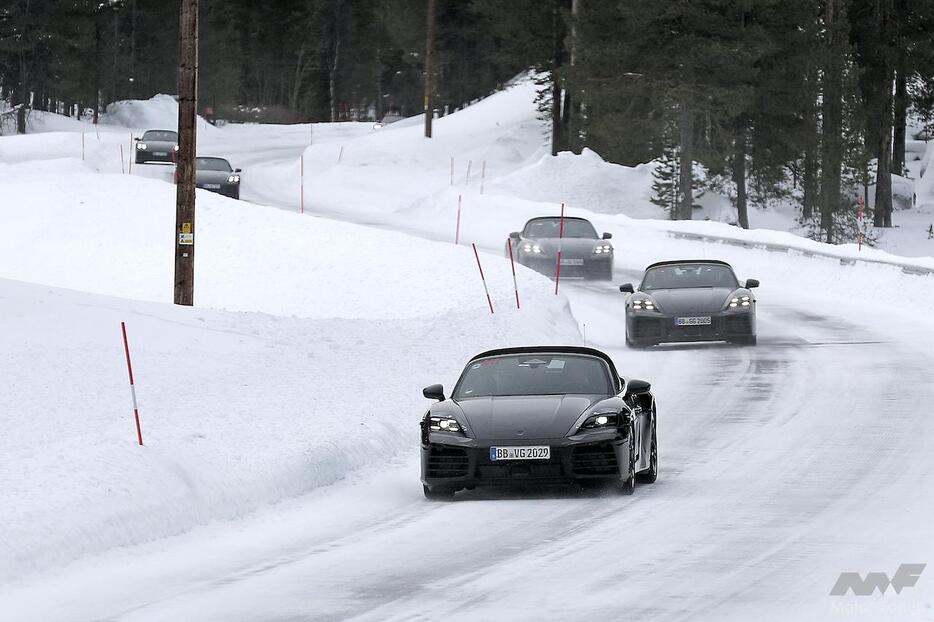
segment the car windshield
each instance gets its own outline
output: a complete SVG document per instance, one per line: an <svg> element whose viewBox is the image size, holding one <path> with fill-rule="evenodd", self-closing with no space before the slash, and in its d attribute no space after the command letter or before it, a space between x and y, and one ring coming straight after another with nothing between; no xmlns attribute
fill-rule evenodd
<svg viewBox="0 0 934 622"><path fill-rule="evenodd" d="M526 226L524 237L531 238L558 238L560 234L561 218L543 218L530 221ZM590 221L579 219L565 219L563 237L570 238L581 238L598 239L597 233Z"/></svg>
<svg viewBox="0 0 934 622"><path fill-rule="evenodd" d="M640 289L644 290L690 288L717 287L737 288L738 283L732 269L726 265L698 263L685 263L687 264L667 265L650 268L645 274Z"/></svg>
<svg viewBox="0 0 934 622"><path fill-rule="evenodd" d="M534 353L503 356L484 359L470 363L458 382L452 399L464 399L494 396L588 394L609 395L613 392L607 365L599 358L585 355L545 354Z"/></svg>
<svg viewBox="0 0 934 622"><path fill-rule="evenodd" d="M229 172L232 170L229 164L225 159L219 158L200 158L196 158L196 170L204 170Z"/></svg>
<svg viewBox="0 0 934 622"><path fill-rule="evenodd" d="M154 130L144 132L142 139L150 141L177 142L177 134L173 131Z"/></svg>

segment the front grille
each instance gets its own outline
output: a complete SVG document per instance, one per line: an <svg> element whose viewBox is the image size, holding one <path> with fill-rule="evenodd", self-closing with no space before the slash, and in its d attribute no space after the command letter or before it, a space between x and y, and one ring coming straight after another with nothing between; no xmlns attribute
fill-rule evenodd
<svg viewBox="0 0 934 622"><path fill-rule="evenodd" d="M634 333L633 338L662 337L662 320L649 318L636 318L633 323Z"/></svg>
<svg viewBox="0 0 934 622"><path fill-rule="evenodd" d="M601 443L603 444L581 446L575 448L572 454L572 467L575 475L616 475L619 471L616 456L613 446L609 443Z"/></svg>
<svg viewBox="0 0 934 622"><path fill-rule="evenodd" d="M748 315L736 316L728 316L725 320L725 330L729 333L737 333L748 334L752 332L752 317Z"/></svg>
<svg viewBox="0 0 934 622"><path fill-rule="evenodd" d="M519 480L524 479L547 478L557 478L563 476L561 465L557 463L531 463L527 464L478 465L478 474L480 478L489 479L512 479Z"/></svg>
<svg viewBox="0 0 934 622"><path fill-rule="evenodd" d="M469 464L466 450L460 448L432 446L428 458L427 477L432 478L445 478L462 477L467 475L469 470Z"/></svg>

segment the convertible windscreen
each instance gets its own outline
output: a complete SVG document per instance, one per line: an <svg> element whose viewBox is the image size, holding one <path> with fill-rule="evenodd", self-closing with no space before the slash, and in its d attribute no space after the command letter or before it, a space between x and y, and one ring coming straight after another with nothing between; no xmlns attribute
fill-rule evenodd
<svg viewBox="0 0 934 622"><path fill-rule="evenodd" d="M177 133L170 131L146 131L143 135L143 140L154 141L177 142Z"/></svg>
<svg viewBox="0 0 934 622"><path fill-rule="evenodd" d="M558 238L561 233L561 227L560 218L544 218L534 220L528 223L525 232L525 237L532 238ZM581 238L598 239L596 231L590 222L582 220L570 219L565 219L564 226L563 237L570 238Z"/></svg>
<svg viewBox="0 0 934 622"><path fill-rule="evenodd" d="M724 287L734 289L738 287L738 283L731 269L726 266L711 264L680 264L660 266L646 271L640 290L712 287Z"/></svg>
<svg viewBox="0 0 934 622"><path fill-rule="evenodd" d="M614 392L605 363L596 357L569 355L534 354L504 356L485 359L471 363L458 382L453 399L465 399L479 397L529 395L593 394L609 395Z"/></svg>
<svg viewBox="0 0 934 622"><path fill-rule="evenodd" d="M227 160L219 158L196 158L196 170L204 170L228 172L232 170Z"/></svg>

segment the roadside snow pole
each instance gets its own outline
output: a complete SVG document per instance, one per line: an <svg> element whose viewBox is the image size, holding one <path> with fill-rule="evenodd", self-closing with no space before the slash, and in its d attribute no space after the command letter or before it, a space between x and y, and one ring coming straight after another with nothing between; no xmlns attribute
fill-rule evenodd
<svg viewBox="0 0 934 622"><path fill-rule="evenodd" d="M303 214L304 210L304 155L302 154L300 158L300 213Z"/></svg>
<svg viewBox="0 0 934 622"><path fill-rule="evenodd" d="M493 314L494 310L492 302L485 279L485 278L480 261L478 251L475 243L472 244L481 278L485 292L491 314Z"/></svg>
<svg viewBox="0 0 934 622"><path fill-rule="evenodd" d="M340 164L342 159L342 155L344 150L344 146L342 144L340 147L337 163Z"/></svg>
<svg viewBox="0 0 934 622"><path fill-rule="evenodd" d="M458 195L458 201L456 217L455 245L459 245L459 235L461 215L461 207L462 199L461 195Z"/></svg>
<svg viewBox="0 0 934 622"><path fill-rule="evenodd" d="M130 157L128 159L128 173L132 175L132 166L134 158L134 144L133 137L131 131L130 135L130 141L128 147L128 153Z"/></svg>
<svg viewBox="0 0 934 622"><path fill-rule="evenodd" d="M564 222L564 204L562 202L560 212L559 239L559 245L557 253L556 266L555 295L558 294L559 283L560 279L561 259L563 238Z"/></svg>
<svg viewBox="0 0 934 622"><path fill-rule="evenodd" d="M863 238L863 224L864 204L864 200L861 195L858 199L858 211L857 215L858 219L858 230L857 234L858 246L858 251L861 251L862 242Z"/></svg>
<svg viewBox="0 0 934 622"><path fill-rule="evenodd" d="M467 171L466 169L465 186L469 184L470 174L471 172L472 160L468 160Z"/></svg>
<svg viewBox="0 0 934 622"><path fill-rule="evenodd" d="M125 322L121 321L121 328L126 357L133 408L138 441L139 446L143 446L143 441L141 431L135 387L127 336Z"/></svg>
<svg viewBox="0 0 934 622"><path fill-rule="evenodd" d="M81 149L82 161L86 160L85 159L85 132L82 132L81 137Z"/></svg>
<svg viewBox="0 0 934 622"><path fill-rule="evenodd" d="M486 161L484 160L482 161L481 170L480 193L482 195L484 191Z"/></svg>
<svg viewBox="0 0 934 622"><path fill-rule="evenodd" d="M119 145L120 149L120 154L121 170L121 174L125 174L124 156L124 152L123 145L121 144Z"/></svg>
<svg viewBox="0 0 934 622"><path fill-rule="evenodd" d="M512 238L507 238L507 243L509 252L509 256L511 264L512 274L514 285L515 296L517 308L518 310L520 307L520 303L517 282L515 267L514 256L512 245Z"/></svg>
<svg viewBox="0 0 934 622"><path fill-rule="evenodd" d="M455 157L451 156L450 161L450 184L453 188L454 184L455 171L454 166L454 158Z"/></svg>

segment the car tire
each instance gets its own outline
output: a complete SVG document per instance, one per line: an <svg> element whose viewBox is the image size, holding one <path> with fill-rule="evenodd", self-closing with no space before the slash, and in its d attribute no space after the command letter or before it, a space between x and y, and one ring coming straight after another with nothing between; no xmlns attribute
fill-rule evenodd
<svg viewBox="0 0 934 622"><path fill-rule="evenodd" d="M617 492L622 495L627 496L634 494L635 480L635 447L634 442L635 438L634 427L630 427L629 434L629 450L628 471L627 476L616 484Z"/></svg>
<svg viewBox="0 0 934 622"><path fill-rule="evenodd" d="M451 489L445 488L430 488L426 485L423 484L423 492L426 499L433 501L444 501L453 500L455 492Z"/></svg>
<svg viewBox="0 0 934 622"><path fill-rule="evenodd" d="M738 345L753 346L757 345L757 335L752 335L750 336L740 337L732 339L731 342Z"/></svg>
<svg viewBox="0 0 934 622"><path fill-rule="evenodd" d="M135 157L135 162L137 165L144 164L145 164L146 160L142 160L137 157L136 159Z"/></svg>
<svg viewBox="0 0 934 622"><path fill-rule="evenodd" d="M648 469L638 474L636 479L641 483L654 483L657 479L658 470L657 447L657 436L655 416L653 412L652 423L652 438L650 452L650 459Z"/></svg>

